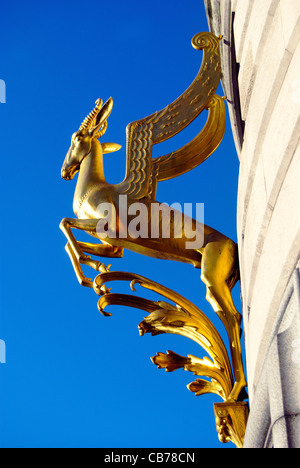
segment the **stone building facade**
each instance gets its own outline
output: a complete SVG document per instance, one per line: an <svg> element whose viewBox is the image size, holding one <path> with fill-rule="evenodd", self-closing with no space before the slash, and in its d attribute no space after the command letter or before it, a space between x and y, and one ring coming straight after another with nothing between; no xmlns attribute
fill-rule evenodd
<svg viewBox="0 0 300 468"><path fill-rule="evenodd" d="M204 0L210 30L217 35L222 35L222 83L227 100L232 130L240 163L239 187L237 205L237 228L240 260L241 282L250 411L244 447L300 447L300 144L300 0Z"/></svg>

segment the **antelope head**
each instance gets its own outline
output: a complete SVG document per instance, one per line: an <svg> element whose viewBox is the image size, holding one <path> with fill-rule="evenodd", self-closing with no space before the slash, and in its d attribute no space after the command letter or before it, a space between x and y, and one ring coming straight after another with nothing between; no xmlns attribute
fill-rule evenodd
<svg viewBox="0 0 300 468"><path fill-rule="evenodd" d="M112 97L102 106L103 102L100 98L96 102L96 106L84 120L81 125L78 131L72 135L71 145L68 151L62 167L61 174L62 178L66 180L71 180L79 170L82 162L88 154L90 154L92 150L100 152L103 154L119 150L121 146L114 143L100 143L99 138L103 136L107 128L107 120L112 110L113 104Z"/></svg>

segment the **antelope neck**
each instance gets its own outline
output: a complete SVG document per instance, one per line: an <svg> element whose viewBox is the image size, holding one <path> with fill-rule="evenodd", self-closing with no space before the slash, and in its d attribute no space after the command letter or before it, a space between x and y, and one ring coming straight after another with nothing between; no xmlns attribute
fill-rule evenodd
<svg viewBox="0 0 300 468"><path fill-rule="evenodd" d="M83 160L80 166L80 168L76 188L74 198L74 202L76 203L86 195L93 186L103 183L106 183L104 175L103 166L103 156L100 148L93 146L90 152Z"/></svg>

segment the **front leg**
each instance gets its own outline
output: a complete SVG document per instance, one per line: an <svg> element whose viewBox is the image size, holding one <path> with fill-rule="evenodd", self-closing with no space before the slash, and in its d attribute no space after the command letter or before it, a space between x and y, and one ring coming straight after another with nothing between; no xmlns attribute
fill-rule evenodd
<svg viewBox="0 0 300 468"><path fill-rule="evenodd" d="M91 279L90 278L86 278L83 272L80 264L74 253L72 248L70 244L68 243L67 242L65 249L70 259L75 272L77 278L80 285L87 287L93 288L93 283Z"/></svg>
<svg viewBox="0 0 300 468"><path fill-rule="evenodd" d="M89 287L93 287L92 281L85 277L80 264L85 264L101 272L107 272L108 270L101 261L90 259L92 258L84 253L85 252L100 256L121 258L124 249L108 245L85 243L77 241L71 230L73 228L94 233L96 232L97 224L99 220L95 219L89 220L83 220L64 218L60 224L60 228L65 235L68 241L66 246L66 250L70 258L77 277L80 284Z"/></svg>
<svg viewBox="0 0 300 468"><path fill-rule="evenodd" d="M79 246L84 253L88 253L99 257L114 258L123 258L123 248L106 244L96 244L77 241ZM89 266L102 273L108 272L110 265L106 267L102 262L93 259L89 256L85 256L85 258L80 262Z"/></svg>
<svg viewBox="0 0 300 468"><path fill-rule="evenodd" d="M82 251L86 253L101 257L114 258L122 258L123 256L123 248L106 244L96 244L77 241Z"/></svg>
<svg viewBox="0 0 300 468"><path fill-rule="evenodd" d="M86 255L83 252L79 244L71 230L71 228L75 228L77 229L84 230L86 229L78 224L79 220L77 219L64 218L61 222L59 227L65 235L72 250L77 260L81 263L90 258Z"/></svg>

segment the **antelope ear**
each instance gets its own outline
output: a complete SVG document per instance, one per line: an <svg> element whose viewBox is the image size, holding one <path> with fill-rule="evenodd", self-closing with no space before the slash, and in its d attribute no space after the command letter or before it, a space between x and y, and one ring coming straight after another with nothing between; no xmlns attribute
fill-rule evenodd
<svg viewBox="0 0 300 468"><path fill-rule="evenodd" d="M96 118L95 127L101 127L105 120L107 120L110 115L112 111L113 105L113 101L112 97L110 97L103 106L100 111Z"/></svg>
<svg viewBox="0 0 300 468"><path fill-rule="evenodd" d="M121 149L122 147L121 145L114 143L101 143L102 148L103 152L103 154L105 154L117 151Z"/></svg>

